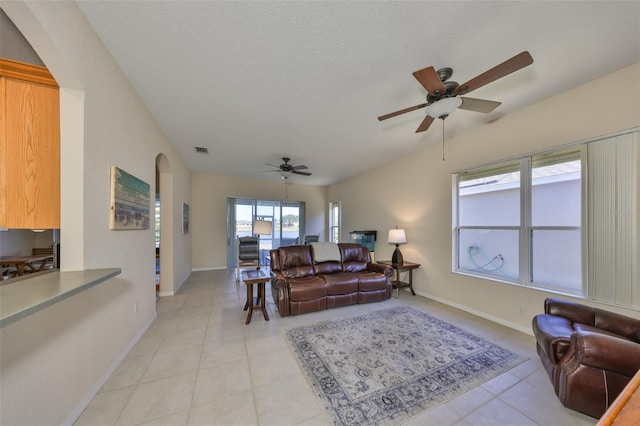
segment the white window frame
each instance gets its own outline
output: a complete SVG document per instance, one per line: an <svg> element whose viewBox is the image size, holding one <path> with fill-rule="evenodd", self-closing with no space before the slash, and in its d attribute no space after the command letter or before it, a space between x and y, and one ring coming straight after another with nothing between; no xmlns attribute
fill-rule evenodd
<svg viewBox="0 0 640 426"><path fill-rule="evenodd" d="M333 201L329 203L329 242L340 243L341 227L341 201ZM337 216L337 222L336 224L333 217ZM334 215L334 210L337 210L337 215Z"/></svg>
<svg viewBox="0 0 640 426"><path fill-rule="evenodd" d="M586 243L584 232L585 227L585 202L582 203L581 226L533 226L531 217L532 171L532 158L543 153L537 153L522 157L509 159L484 166L458 172L452 175L452 272L486 279L529 287L581 297L586 296L585 262L585 250L581 249L581 289L579 294L564 292L544 283L533 282L531 235L535 230L579 230L581 237L581 245L583 249ZM520 181L519 185L520 203L520 226L514 226L460 226L459 197L459 191L460 175L491 167L497 169L502 165L507 165L519 160ZM460 262L460 249L459 245L460 237L460 231L465 229L504 230L519 231L519 275L516 279L459 268ZM586 146L581 146L581 196L584 200L585 188L585 181ZM546 152L551 153L558 152L568 149L564 147Z"/></svg>

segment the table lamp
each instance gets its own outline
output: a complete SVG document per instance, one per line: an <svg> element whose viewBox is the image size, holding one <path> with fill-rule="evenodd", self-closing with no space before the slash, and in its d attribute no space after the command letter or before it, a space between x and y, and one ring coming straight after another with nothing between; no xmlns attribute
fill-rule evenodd
<svg viewBox="0 0 640 426"><path fill-rule="evenodd" d="M261 263L260 248L260 235L271 235L272 231L272 222L270 221L260 220L256 219L254 223L254 233L258 239L258 263L257 270L260 270Z"/></svg>
<svg viewBox="0 0 640 426"><path fill-rule="evenodd" d="M400 229L399 230L397 226L393 229L389 230L388 237L388 243L395 244L396 248L392 256L392 263L394 264L403 265L403 257L401 252L399 249L399 244L407 243L407 241L404 229Z"/></svg>

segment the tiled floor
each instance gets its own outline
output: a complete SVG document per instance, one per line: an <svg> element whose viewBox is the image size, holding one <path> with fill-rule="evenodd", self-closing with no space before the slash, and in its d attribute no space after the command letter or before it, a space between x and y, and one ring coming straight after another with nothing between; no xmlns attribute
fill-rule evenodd
<svg viewBox="0 0 640 426"><path fill-rule="evenodd" d="M76 425L288 425L330 425L329 421L285 341L283 330L306 323L352 315L400 304L408 304L528 357L529 361L452 400L407 421L403 425L594 425L597 420L561 407L535 352L533 337L407 292L401 292L400 298L378 303L359 305L292 317L280 318L268 294L270 321L266 322L258 311L249 325L244 325L245 313L243 309L246 293L243 283L236 284L234 270L194 272L176 296L161 298L158 303L158 317L79 418Z"/></svg>

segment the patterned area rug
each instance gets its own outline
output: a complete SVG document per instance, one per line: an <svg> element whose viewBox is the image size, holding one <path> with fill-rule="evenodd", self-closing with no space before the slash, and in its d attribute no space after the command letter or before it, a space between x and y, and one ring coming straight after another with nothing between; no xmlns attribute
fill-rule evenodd
<svg viewBox="0 0 640 426"><path fill-rule="evenodd" d="M303 368L333 421L337 425L393 425L403 421L469 390L523 362L525 358L411 307L407 306L382 310L350 318L321 322L288 330L287 336Z"/></svg>

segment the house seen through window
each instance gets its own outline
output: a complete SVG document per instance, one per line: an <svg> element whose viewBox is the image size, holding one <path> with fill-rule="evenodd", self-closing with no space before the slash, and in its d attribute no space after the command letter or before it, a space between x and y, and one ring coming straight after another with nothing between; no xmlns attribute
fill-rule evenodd
<svg viewBox="0 0 640 426"><path fill-rule="evenodd" d="M574 294L582 294L581 209L581 152L579 147L567 150L513 160L457 174L455 187L454 222L455 271L556 290Z"/></svg>

